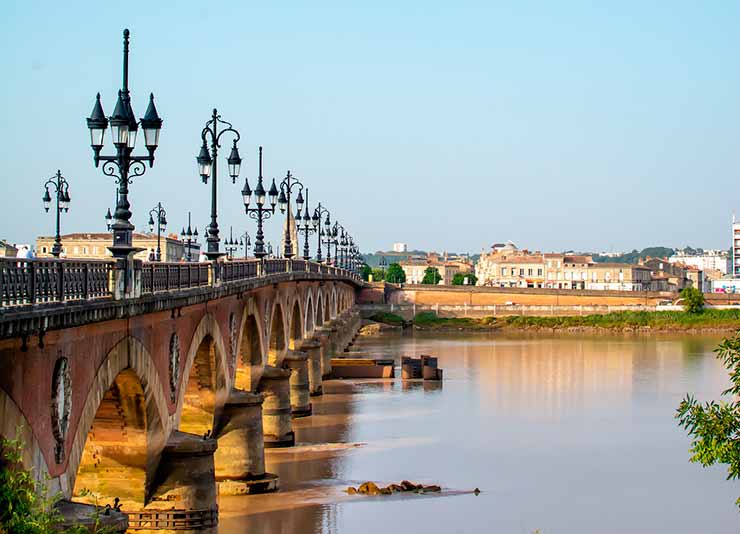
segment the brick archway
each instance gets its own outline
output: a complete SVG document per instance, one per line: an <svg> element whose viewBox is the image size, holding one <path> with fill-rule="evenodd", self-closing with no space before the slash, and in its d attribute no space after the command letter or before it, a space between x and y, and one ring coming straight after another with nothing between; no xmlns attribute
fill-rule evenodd
<svg viewBox="0 0 740 534"><path fill-rule="evenodd" d="M287 328L283 308L283 304L276 298L272 308L271 320L270 322L268 350L268 359L267 364L277 366L281 364L287 348L286 338Z"/></svg>
<svg viewBox="0 0 740 534"><path fill-rule="evenodd" d="M304 332L301 309L298 298L296 298L293 303L290 315L290 320L288 340L288 348L292 350L296 350L304 336Z"/></svg>
<svg viewBox="0 0 740 534"><path fill-rule="evenodd" d="M70 451L67 469L60 479L60 486L66 498L70 497L84 488L111 500L116 496L121 498L125 507L132 509L143 507L150 489L161 451L172 428L164 390L152 358L144 346L135 338L128 336L114 346L103 361L97 372L85 402ZM116 465L116 478L123 486L107 480L105 471Z"/></svg>
<svg viewBox="0 0 740 534"><path fill-rule="evenodd" d="M307 291L305 311L304 318L305 316L304 325L305 337L309 337L313 333L314 329L315 319L315 312L312 291Z"/></svg>
<svg viewBox="0 0 740 534"><path fill-rule="evenodd" d="M262 322L259 312L259 307L254 299L250 298L245 305L242 315L242 320L239 330L238 352L234 380L234 387L241 390L250 391L255 389L259 381L266 362L264 357L265 353L263 349L263 333L261 328Z"/></svg>

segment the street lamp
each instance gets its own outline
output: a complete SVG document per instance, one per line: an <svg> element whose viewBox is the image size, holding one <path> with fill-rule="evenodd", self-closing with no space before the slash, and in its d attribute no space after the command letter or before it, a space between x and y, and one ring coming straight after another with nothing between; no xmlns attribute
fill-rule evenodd
<svg viewBox="0 0 740 534"><path fill-rule="evenodd" d="M302 219L301 216L301 212L300 208L296 215L297 227L297 232L299 233L304 232L304 244L303 259L307 261L310 259L310 255L308 239L310 234L319 230L319 224L320 218L317 211L314 211L313 216L308 215L310 211L309 204L309 191L306 187L305 206ZM303 222L301 224L301 218Z"/></svg>
<svg viewBox="0 0 740 534"><path fill-rule="evenodd" d="M60 232L60 219L62 211L68 212L69 206L71 199L68 192L69 186L68 182L61 174L59 169L56 174L49 178L44 185L45 192L42 198L44 204L44 208L47 214L51 206L52 199L48 188L51 186L55 195L56 203L56 231L54 244L51 250L51 254L58 259L62 250L62 246Z"/></svg>
<svg viewBox="0 0 740 534"><path fill-rule="evenodd" d="M288 171L286 177L280 182L280 195L278 201L281 213L285 213L287 208L287 220L284 238L284 258L290 258L294 256L291 232L291 215L292 209L290 205L292 191L294 187L298 186L298 194L296 200L296 206L299 213L300 213L304 201L302 193L304 188L303 184L298 180Z"/></svg>
<svg viewBox="0 0 740 534"><path fill-rule="evenodd" d="M319 229L317 232L318 243L317 250L317 262L323 262L321 246L323 242L327 247L327 251L325 263L330 265L331 261L331 249L330 245L331 239L331 223L330 212L319 202L315 211L314 217L319 220ZM323 227L322 224L322 217L323 219Z"/></svg>
<svg viewBox="0 0 740 534"><path fill-rule="evenodd" d="M230 236L225 242L225 246L229 258L233 258L233 256L237 249L239 244L233 237L233 227L230 226Z"/></svg>
<svg viewBox="0 0 740 534"><path fill-rule="evenodd" d="M137 122L131 104L128 80L129 29L123 31L123 83L112 116L108 118L104 114L98 92L91 116L87 120L96 167L103 161L102 173L114 178L117 184L118 194L115 212L112 216L113 244L109 248L115 258L122 259L139 250L131 246L134 227L130 222L132 215L128 198L128 187L132 179L145 174L147 162L152 168L154 161L154 153L158 145L159 134L163 120L158 116L152 93L144 117ZM132 156L135 145L138 126L141 125L148 154L144 156ZM104 143L104 134L110 124L112 140L116 150L116 155L106 156L100 154Z"/></svg>
<svg viewBox="0 0 740 534"><path fill-rule="evenodd" d="M192 261L191 252L191 245L197 243L198 239L198 233L197 226L193 231L191 227L191 212L188 212L188 226L186 231L185 228L183 228L180 235L184 245L186 249L186 259L188 262Z"/></svg>
<svg viewBox="0 0 740 534"><path fill-rule="evenodd" d="M229 131L235 135L230 155L227 160L229 173L234 184L239 174L242 160L239 155L237 144L240 139L240 133L228 122L223 120L214 107L211 119L207 122L202 131L202 145L197 159L199 170L203 183L207 184L209 178L212 174L211 195L211 221L207 229L207 250L206 254L209 260L215 260L222 255L219 251L219 230L217 220L217 162L221 136ZM211 152L208 151L207 138L210 134L211 141ZM219 123L228 126L219 132L218 127Z"/></svg>
<svg viewBox="0 0 740 534"><path fill-rule="evenodd" d="M251 239L249 234L246 230L239 238L239 247L243 247L244 253L244 259L248 259L248 250L251 245Z"/></svg>
<svg viewBox="0 0 740 534"><path fill-rule="evenodd" d="M273 213L274 215L278 193L274 178L268 194L265 190L263 185L262 166L262 148L260 145L259 150L259 168L258 183L254 192L250 188L247 177L242 192L243 201L245 208L245 213L251 218L257 221L257 230L255 240L254 254L256 258L261 259L266 255L265 248L263 228L263 221L269 219ZM249 208L254 193L256 208ZM270 207L265 206L269 200Z"/></svg>
<svg viewBox="0 0 740 534"><path fill-rule="evenodd" d="M334 265L337 265L339 257L339 249L338 251L339 243L339 224L336 220L328 233L329 235L329 250L332 244L335 248L334 261Z"/></svg>
<svg viewBox="0 0 740 534"><path fill-rule="evenodd" d="M148 223L150 233L152 233L154 229L155 221L154 217L156 216L157 238L157 247L155 259L157 262L161 261L161 233L165 232L167 223L166 218L166 212L159 202L149 213L150 217Z"/></svg>

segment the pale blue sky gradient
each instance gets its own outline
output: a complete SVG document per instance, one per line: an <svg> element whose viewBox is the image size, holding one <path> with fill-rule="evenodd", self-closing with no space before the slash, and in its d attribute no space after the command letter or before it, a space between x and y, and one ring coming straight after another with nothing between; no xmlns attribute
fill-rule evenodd
<svg viewBox="0 0 740 534"><path fill-rule="evenodd" d="M321 199L357 238L365 252L387 247L400 240L415 248L478 251L496 241L512 240L531 249L618 250L651 245L729 247L730 215L740 204L740 64L740 2L373 2L371 8L348 3L238 2L25 2L10 0L0 21L0 98L4 104L0 132L2 151L0 238L23 242L53 231L53 215L42 212L42 180L60 168L71 183L72 204L63 231L103 231L103 215L115 197L113 182L93 166L85 121L100 90L107 115L112 112L120 81L122 28L132 30L131 83L134 111L141 117L151 90L164 121L155 167L130 187L134 223L143 230L148 210L161 199L173 229L183 226L189 208L200 230L209 215L209 189L200 182L195 163L201 129L214 105L242 134L243 172L237 185L221 180L220 205L222 237L231 223L254 231L253 221L244 218L239 192L244 174L255 178L257 145L264 145L266 175L282 178L288 168L310 187L312 204ZM269 236L276 242L282 217L268 222Z"/></svg>

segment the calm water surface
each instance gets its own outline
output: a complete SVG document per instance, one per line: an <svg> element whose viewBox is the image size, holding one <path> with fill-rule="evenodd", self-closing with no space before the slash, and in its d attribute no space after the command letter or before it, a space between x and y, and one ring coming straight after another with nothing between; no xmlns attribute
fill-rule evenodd
<svg viewBox="0 0 740 534"><path fill-rule="evenodd" d="M379 356L430 354L438 356L446 375L443 385L334 381L325 385L325 396L314 400L314 416L294 421L299 448L267 452L268 470L281 476L283 490L273 495L221 498L221 533L368 533L372 532L477 533L582 533L715 533L740 531L740 516L734 507L740 484L725 481L722 468L703 469L687 462L688 439L673 421L674 410L687 390L706 398L715 397L727 384L726 374L711 352L719 337L536 337L489 335L416 335L363 339L357 349ZM366 480L390 482L405 479L439 484L451 492L479 487L484 493L440 496L368 497L348 496L341 490Z"/></svg>

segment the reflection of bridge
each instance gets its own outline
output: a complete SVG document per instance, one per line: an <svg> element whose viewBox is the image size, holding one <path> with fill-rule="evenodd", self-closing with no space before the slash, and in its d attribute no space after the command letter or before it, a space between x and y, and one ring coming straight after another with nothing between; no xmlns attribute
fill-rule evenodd
<svg viewBox="0 0 740 534"><path fill-rule="evenodd" d="M330 357L350 344L360 321L354 309L355 292L361 283L353 272L309 261L277 259L189 264L144 263L132 260L98 261L1 259L0 264L0 435L11 438L19 427L26 445L24 462L40 476L48 473L51 487L76 500L96 499L105 505L118 496L129 515L129 528L211 528L217 521L216 493L253 493L277 489L278 479L265 471L264 447L293 445L292 418L311 414L310 395L321 395L321 378L330 372Z"/></svg>

